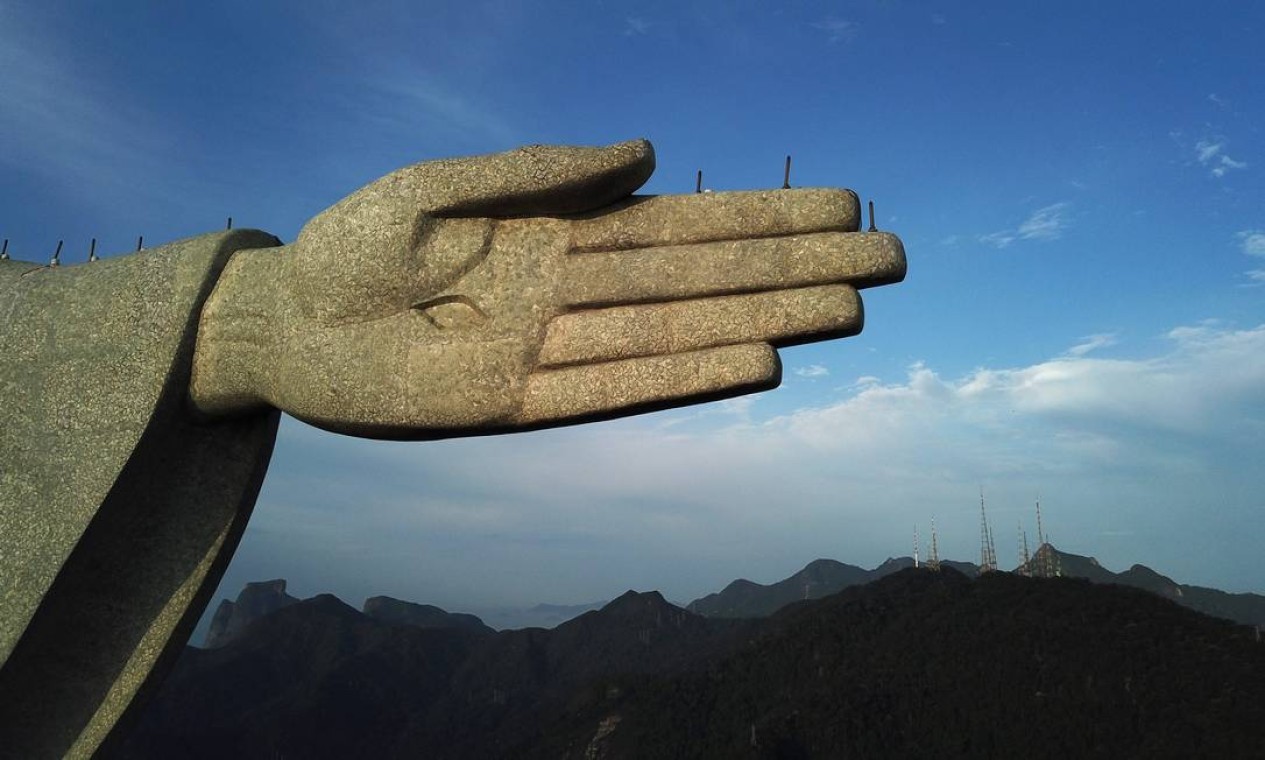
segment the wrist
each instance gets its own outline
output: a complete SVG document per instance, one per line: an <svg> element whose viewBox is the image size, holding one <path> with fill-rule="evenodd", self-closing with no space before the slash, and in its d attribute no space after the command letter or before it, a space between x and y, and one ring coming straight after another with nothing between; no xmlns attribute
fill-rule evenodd
<svg viewBox="0 0 1265 760"><path fill-rule="evenodd" d="M202 311L195 345L190 393L193 404L201 412L210 416L236 415L260 411L270 406L271 368L275 363L275 337L278 332L277 320L282 310L277 308L277 300L286 280L283 271L288 245L276 248L246 249L235 252L225 267Z"/></svg>

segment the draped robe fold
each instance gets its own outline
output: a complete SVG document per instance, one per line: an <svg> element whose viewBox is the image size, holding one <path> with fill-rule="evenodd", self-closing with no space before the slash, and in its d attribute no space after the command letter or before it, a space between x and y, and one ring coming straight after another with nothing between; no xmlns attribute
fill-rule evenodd
<svg viewBox="0 0 1265 760"><path fill-rule="evenodd" d="M240 538L259 491L275 439L279 412L219 420L200 420L188 399L188 386L200 311L228 258L238 249L277 246L277 239L260 231L240 230L192 238L133 254L75 266L51 267L15 261L0 261L0 757L89 757L174 661L214 590Z"/></svg>

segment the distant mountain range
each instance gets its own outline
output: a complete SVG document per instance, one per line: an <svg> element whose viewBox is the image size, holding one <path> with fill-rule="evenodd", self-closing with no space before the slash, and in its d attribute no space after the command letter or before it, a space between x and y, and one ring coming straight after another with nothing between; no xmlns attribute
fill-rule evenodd
<svg viewBox="0 0 1265 760"><path fill-rule="evenodd" d="M239 638L255 621L301 601L286 593L287 582L283 578L269 581L248 583L235 601L222 600L213 617L203 646L209 650L222 647ZM363 615L383 623L429 629L457 628L480 634L490 634L496 632L475 615L448 612L438 607L398 600L387 596L375 596L366 600L362 609Z"/></svg>
<svg viewBox="0 0 1265 760"><path fill-rule="evenodd" d="M829 596L852 586L869 583L915 565L911 557L890 558L871 571L825 558L816 560L797 573L777 583L764 585L741 579L733 582L720 592L708 595L690 603L686 608L705 617L748 618L768 616L792 602ZM1241 623L1265 626L1265 596L1248 593L1234 594L1208 588L1180 584L1142 565L1136 564L1125 572L1115 573L1103 568L1096 559L1059 551L1048 543L1041 546L1029 562L1015 571L1035 576L1041 566L1055 568L1062 577L1083 578L1094 583L1130 586L1146 590L1201 612ZM941 564L971 577L978 575L978 566L967 562L945 561Z"/></svg>
<svg viewBox="0 0 1265 760"><path fill-rule="evenodd" d="M735 580L721 591L693 601L686 608L705 617L731 618L765 617L794 602L821 598L832 595L848 587L869 583L896 572L914 566L914 560L908 557L890 558L874 569L870 570L828 559L818 559L808 564L804 569L777 583L764 585L743 579ZM978 574L978 566L961 562L946 561L941 563L971 577Z"/></svg>
<svg viewBox="0 0 1265 760"><path fill-rule="evenodd" d="M1031 578L992 572L974 580L949 568L936 572L908 568L822 599L795 602L763 619L707 618L667 603L657 592L628 594L555 628L492 632L466 618L395 600L366 605L366 615L327 595L287 604L256 618L217 649L188 649L130 736L102 751L100 758L564 758L1048 757L1253 757L1265 746L1265 646L1258 630L1205 616L1141 590L1068 578ZM846 575L827 564L808 575L824 582Z"/></svg>
<svg viewBox="0 0 1265 760"><path fill-rule="evenodd" d="M915 565L911 557L890 558L871 570L827 559L817 559L783 581L765 585L740 578L719 591L688 603L686 610L710 618L764 618L793 602L824 598L853 586L866 584ZM1142 589L1206 614L1246 624L1265 626L1265 596L1249 593L1229 593L1214 589L1181 584L1139 563L1119 574L1103 568L1095 558L1063 552L1044 543L1027 564L1015 569L1018 574L1036 575L1041 567L1054 568L1063 577L1083 578L1095 583L1124 585ZM439 608L380 596L367 599L362 609L367 616L387 622L426 627L467 627L489 633L496 629L535 627L550 628L603 606L603 602L578 605L540 605L525 609L495 611L492 627L476 615L448 612ZM239 635L252 621L300 601L286 593L285 579L248 583L235 601L222 600L212 620L203 646L217 649ZM945 560L941 563L969 577L978 576L978 566L971 563Z"/></svg>

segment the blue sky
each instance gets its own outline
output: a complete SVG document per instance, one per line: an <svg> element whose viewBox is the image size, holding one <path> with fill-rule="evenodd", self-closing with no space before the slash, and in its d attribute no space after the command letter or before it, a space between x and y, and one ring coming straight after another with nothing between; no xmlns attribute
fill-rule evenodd
<svg viewBox="0 0 1265 760"><path fill-rule="evenodd" d="M422 159L504 150L525 143L600 144L644 135L655 143L659 166L645 193L692 192L697 168L714 191L777 186L789 152L794 186L849 186L877 204L879 226L902 235L911 264L904 284L865 292L867 327L857 338L784 351L785 385L767 394L618 422L492 439L396 445L340 438L287 419L251 525L221 589L230 596L247 580L286 576L299 596L331 590L354 604L378 592L454 608L606 600L633 586L687 602L740 576L769 583L822 555L866 566L909 552L915 523L925 539L934 515L945 555L978 558L978 487L986 489L1002 564L1013 564L1019 521L1033 534L1032 502L1040 495L1054 543L1119 571L1138 561L1190 583L1264 593L1265 462L1265 93L1265 7L1239 2L1157 3L958 3L890 1L818 3L118 3L0 3L0 231L16 257L41 260L64 238L63 263L84 262L90 237L111 253L222 228L226 216L292 240L306 219L378 175Z"/></svg>

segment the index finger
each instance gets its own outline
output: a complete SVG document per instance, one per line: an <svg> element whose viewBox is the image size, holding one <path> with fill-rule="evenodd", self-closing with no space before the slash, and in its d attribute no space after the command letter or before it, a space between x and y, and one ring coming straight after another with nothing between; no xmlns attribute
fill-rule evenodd
<svg viewBox="0 0 1265 760"><path fill-rule="evenodd" d="M633 197L613 207L572 221L572 250L577 253L619 250L824 232L853 232L859 229L860 201L852 190L828 188L796 189Z"/></svg>

